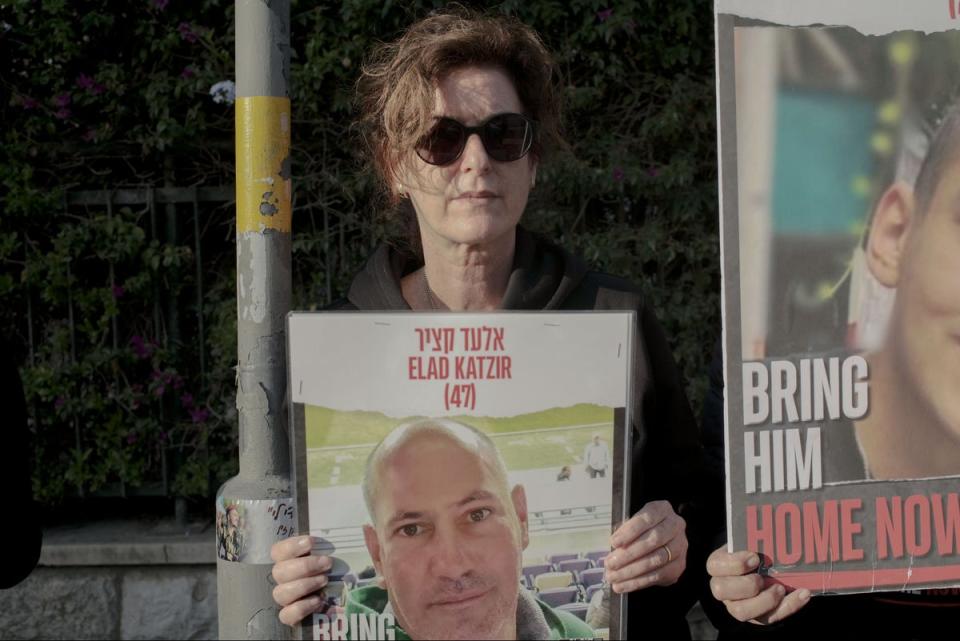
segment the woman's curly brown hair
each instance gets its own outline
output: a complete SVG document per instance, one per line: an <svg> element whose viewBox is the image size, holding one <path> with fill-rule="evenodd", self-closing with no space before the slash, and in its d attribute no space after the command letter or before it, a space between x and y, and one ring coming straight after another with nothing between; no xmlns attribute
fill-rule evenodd
<svg viewBox="0 0 960 641"><path fill-rule="evenodd" d="M415 22L395 41L378 45L364 65L356 87L360 116L358 124L384 191L392 205L398 204L398 196L393 188L403 163L413 162L411 151L433 125L436 86L448 73L465 66L497 67L505 71L512 81L526 114L539 122L539 138L531 152L539 159L550 147L565 146L561 134L561 94L558 66L536 32L511 16L482 14L458 5Z"/></svg>

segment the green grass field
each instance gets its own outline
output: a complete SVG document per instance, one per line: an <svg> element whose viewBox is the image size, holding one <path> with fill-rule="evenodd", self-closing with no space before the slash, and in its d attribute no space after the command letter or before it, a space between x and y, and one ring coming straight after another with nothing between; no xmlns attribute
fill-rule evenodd
<svg viewBox="0 0 960 641"><path fill-rule="evenodd" d="M402 418L392 418L378 412L360 411L349 411L343 412L322 407L307 405L305 409L306 443L308 449L362 444L379 442L396 425L425 417L418 416ZM579 404L565 408L556 408L534 413L502 418L455 416L449 418L471 425L490 434L535 429L541 427L555 427L610 422L612 418L612 409L592 404Z"/></svg>
<svg viewBox="0 0 960 641"><path fill-rule="evenodd" d="M537 413L505 418L471 417L453 417L459 421L473 426L492 436L510 471L554 467L558 470L564 465L576 465L593 434L599 433L608 444L613 442L613 409L582 404L567 408L552 409ZM327 487L341 485L356 485L361 483L365 461L376 444L397 425L415 418L394 419L375 412L341 412L307 405L306 412L308 483L310 487Z"/></svg>

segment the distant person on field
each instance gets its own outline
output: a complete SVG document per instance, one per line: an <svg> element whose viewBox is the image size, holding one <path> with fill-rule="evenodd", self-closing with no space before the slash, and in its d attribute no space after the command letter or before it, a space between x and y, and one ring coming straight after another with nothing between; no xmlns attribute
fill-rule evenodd
<svg viewBox="0 0 960 641"><path fill-rule="evenodd" d="M610 457L609 449L606 443L601 438L599 434L594 434L592 440L586 447L584 451L583 460L586 466L586 470L592 480L598 477L603 478L609 465Z"/></svg>

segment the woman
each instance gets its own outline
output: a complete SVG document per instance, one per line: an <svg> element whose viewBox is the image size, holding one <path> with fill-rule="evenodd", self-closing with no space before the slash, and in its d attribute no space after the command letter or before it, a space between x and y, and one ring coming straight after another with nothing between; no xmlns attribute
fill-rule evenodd
<svg viewBox="0 0 960 641"><path fill-rule="evenodd" d="M656 610L660 616L631 619L632 630L650 629L689 636L683 616L690 605L673 591L655 587L675 585L686 567L688 546L685 521L673 508L690 502L699 483L701 452L697 434L670 351L655 318L636 287L623 280L588 270L581 260L518 226L545 152L563 144L559 133L560 105L556 65L535 32L513 19L459 11L431 16L411 26L396 42L382 46L365 68L359 86L363 130L382 185L413 231L407 251L382 245L355 278L346 297L335 308L369 310L636 309L640 335L635 379L638 422L632 493L637 512L611 536L612 553L606 559L607 579L615 593L642 591L649 606L631 598L630 613ZM293 625L322 605L313 593L325 584L328 558L304 556L310 549L309 537L297 537L274 545L276 598L282 622Z"/></svg>

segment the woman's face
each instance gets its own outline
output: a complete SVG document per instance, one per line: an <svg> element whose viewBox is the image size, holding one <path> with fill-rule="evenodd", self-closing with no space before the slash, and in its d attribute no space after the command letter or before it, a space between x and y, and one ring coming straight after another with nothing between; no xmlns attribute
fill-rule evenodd
<svg viewBox="0 0 960 641"><path fill-rule="evenodd" d="M408 194L415 209L424 246L439 247L451 243L473 245L482 245L500 240L513 232L523 213L536 172L536 161L530 153L516 161L498 162L489 157L478 135L470 136L460 157L448 165L437 166L426 163L411 150L411 162L405 164L397 189ZM494 67L463 67L452 72L441 81L436 91L434 116L452 118L467 126L479 125L495 114L506 113L523 113L523 107L511 80L502 70Z"/></svg>

